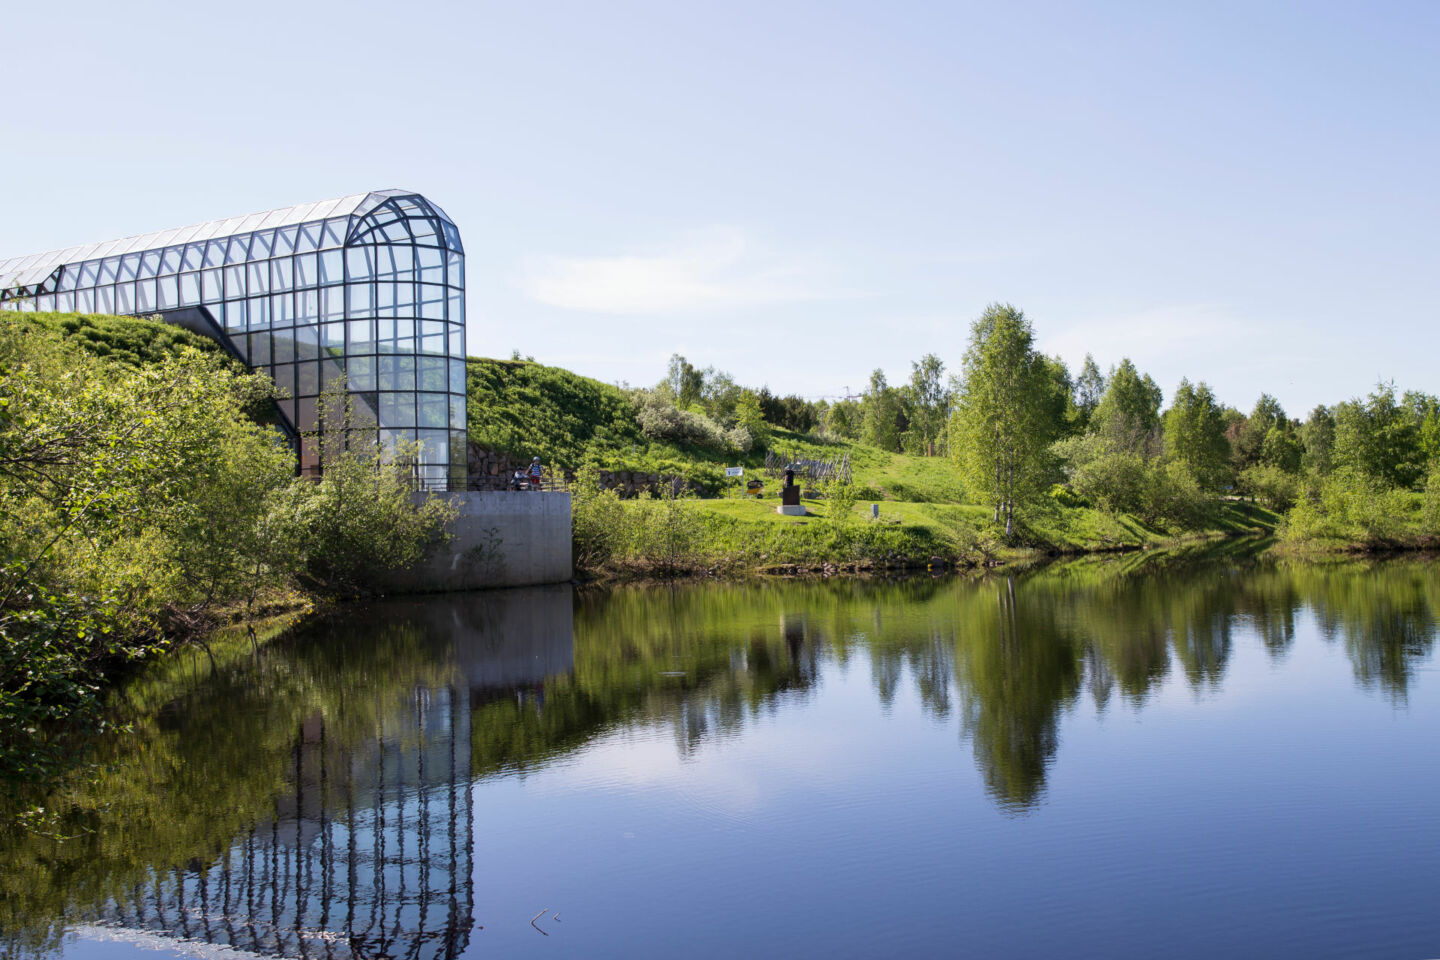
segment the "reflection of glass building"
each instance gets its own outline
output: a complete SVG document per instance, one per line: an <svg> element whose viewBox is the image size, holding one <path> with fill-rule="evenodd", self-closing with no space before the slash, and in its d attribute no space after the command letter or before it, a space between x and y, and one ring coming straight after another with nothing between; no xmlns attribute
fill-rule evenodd
<svg viewBox="0 0 1440 960"><path fill-rule="evenodd" d="M463 689L416 687L408 713L391 719L375 739L352 748L328 742L325 724L317 717L299 730L286 790L276 801L273 819L255 825L214 859L193 861L187 868L157 873L111 900L93 920L119 935L139 934L224 945L251 956L342 959L380 957L449 960L465 952L473 926L473 817L469 712Z"/></svg>
<svg viewBox="0 0 1440 960"><path fill-rule="evenodd" d="M428 485L464 484L466 468L464 281L463 250L457 227L435 204L412 192L389 190L291 207L124 239L0 261L0 305L26 310L160 316L220 341L252 367L270 374L286 396L279 405L289 427L302 435L317 429L318 398L326 386L344 375L355 401L357 427L375 431L387 447L408 439L420 443L420 474ZM302 445L302 469L318 467L315 444Z"/></svg>

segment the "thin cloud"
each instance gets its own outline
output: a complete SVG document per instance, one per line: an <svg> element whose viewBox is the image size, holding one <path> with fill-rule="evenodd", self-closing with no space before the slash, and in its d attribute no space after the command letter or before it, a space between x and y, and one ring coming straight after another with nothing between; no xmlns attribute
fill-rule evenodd
<svg viewBox="0 0 1440 960"><path fill-rule="evenodd" d="M538 257L525 263L517 284L528 297L550 306L585 312L634 315L674 313L819 300L851 295L824 282L816 266L757 249L744 230L731 227L715 227L689 235L673 250L658 254L590 257Z"/></svg>

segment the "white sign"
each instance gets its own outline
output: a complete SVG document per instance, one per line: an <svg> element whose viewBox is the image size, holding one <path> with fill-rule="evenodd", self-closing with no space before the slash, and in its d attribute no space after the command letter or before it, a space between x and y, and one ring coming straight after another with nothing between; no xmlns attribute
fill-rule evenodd
<svg viewBox="0 0 1440 960"><path fill-rule="evenodd" d="M725 467L725 473L726 477L738 477L743 476L743 467Z"/></svg>

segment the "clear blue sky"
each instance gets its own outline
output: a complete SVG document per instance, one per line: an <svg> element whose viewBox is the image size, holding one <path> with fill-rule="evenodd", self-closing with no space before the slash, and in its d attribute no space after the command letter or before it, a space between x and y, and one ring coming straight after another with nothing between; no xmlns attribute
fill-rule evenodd
<svg viewBox="0 0 1440 960"><path fill-rule="evenodd" d="M1032 318L1042 347L1078 367L1088 349L1104 368L1129 355L1170 393L1183 375L1210 382L1222 400L1248 410L1262 389L1277 395L1291 414L1368 391L1378 378L1440 392L1440 3L884 3L686 2L117 4L11 4L4 15L9 127L0 144L5 201L0 257L384 187L412 187L440 203L459 223L468 253L469 351L488 356L519 351L606 380L653 383L673 351L779 391L826 395L859 388L877 365L898 382L927 351L958 367L972 320L989 301L1012 301Z"/></svg>

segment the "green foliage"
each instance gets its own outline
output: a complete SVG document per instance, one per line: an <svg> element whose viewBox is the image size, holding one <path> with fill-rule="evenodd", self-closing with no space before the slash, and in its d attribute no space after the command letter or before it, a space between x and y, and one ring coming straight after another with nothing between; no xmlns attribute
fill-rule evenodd
<svg viewBox="0 0 1440 960"><path fill-rule="evenodd" d="M1403 544L1406 538L1407 520L1411 517L1415 504L1411 494L1385 485L1382 481L1352 468L1343 468L1313 482L1286 517L1280 529L1281 540L1292 545L1331 545L1369 549Z"/></svg>
<svg viewBox="0 0 1440 960"><path fill-rule="evenodd" d="M903 411L899 392L889 386L883 371L878 368L872 372L868 388L861 403L862 413L861 436L867 444L888 452L900 451L900 439L905 427L903 420Z"/></svg>
<svg viewBox="0 0 1440 960"><path fill-rule="evenodd" d="M1303 449L1302 458L1302 467L1306 472L1322 476L1328 474L1333 468L1333 454L1335 423L1331 411L1321 404L1313 410L1300 431L1300 438Z"/></svg>
<svg viewBox="0 0 1440 960"><path fill-rule="evenodd" d="M1049 362L1034 350L1032 328L1022 312L1009 305L992 304L973 324L949 431L964 480L971 491L984 491L984 504L992 509L995 522L1003 520L1007 539L1013 535L1015 508L1049 487L1049 477L1046 450L1056 430L1051 402L1056 394Z"/></svg>
<svg viewBox="0 0 1440 960"><path fill-rule="evenodd" d="M1297 474L1268 463L1262 463L1248 468L1239 475L1238 484L1240 490L1273 510L1286 511L1294 505L1301 493L1303 482Z"/></svg>
<svg viewBox="0 0 1440 960"><path fill-rule="evenodd" d="M1090 421L1090 430L1107 436L1118 446L1126 450L1146 456L1152 455L1156 444L1159 413L1163 397L1162 391L1148 374L1142 376L1130 360L1126 357L1109 375L1105 393L1095 409Z"/></svg>
<svg viewBox="0 0 1440 960"><path fill-rule="evenodd" d="M1077 416L1077 427L1081 430L1088 430L1093 415L1106 391L1106 382L1091 354L1087 353L1081 371L1074 384L1074 400Z"/></svg>
<svg viewBox="0 0 1440 960"><path fill-rule="evenodd" d="M1209 491L1218 491L1229 481L1229 446L1225 436L1225 423L1222 409L1215 400L1210 388L1204 383L1192 386L1188 379L1182 379L1170 408L1165 414L1163 422L1165 453L1173 461L1184 464L1189 472Z"/></svg>
<svg viewBox="0 0 1440 960"><path fill-rule="evenodd" d="M290 509L297 503L320 504L345 470L318 486L294 476L293 456L281 437L245 414L273 391L267 377L244 374L217 352L180 347L177 353L135 368L99 358L49 327L12 314L0 314L0 648L0 763L7 783L34 779L67 757L59 744L101 722L95 706L107 676L128 662L153 655L174 641L202 636L223 605L249 605L261 591L285 591L317 564L339 567L362 563L405 562L432 532L437 513L429 504L413 505L409 489L382 497L379 486L351 487L327 511ZM374 524L368 540L314 537L323 514L350 529Z"/></svg>
<svg viewBox="0 0 1440 960"><path fill-rule="evenodd" d="M24 315L28 323L56 334L91 354L133 368L154 364L177 357L187 348L207 354L225 355L223 349L217 342L180 327L150 319L117 316L37 312Z"/></svg>
<svg viewBox="0 0 1440 960"><path fill-rule="evenodd" d="M557 368L534 363L472 358L468 361L468 426L470 443L528 460L534 454L556 467L573 470L588 456L618 458L635 447L647 446L630 399L622 389Z"/></svg>
<svg viewBox="0 0 1440 960"><path fill-rule="evenodd" d="M1412 414L1396 403L1393 384L1382 383L1364 400L1350 400L1334 407L1335 428L1334 461L1336 467L1349 470L1384 486L1411 488L1425 475L1424 457L1419 444L1419 427Z"/></svg>
<svg viewBox="0 0 1440 960"><path fill-rule="evenodd" d="M926 354L920 361L913 363L911 379L901 393L908 423L907 428L901 439L904 450L913 455L934 455L946 426L948 398L943 379L945 364L934 354Z"/></svg>
<svg viewBox="0 0 1440 960"><path fill-rule="evenodd" d="M739 447L739 452L748 452L755 447L765 448L771 439L771 429L764 416L758 397L752 390L742 390L735 405L734 414L736 425L747 433L751 442Z"/></svg>

